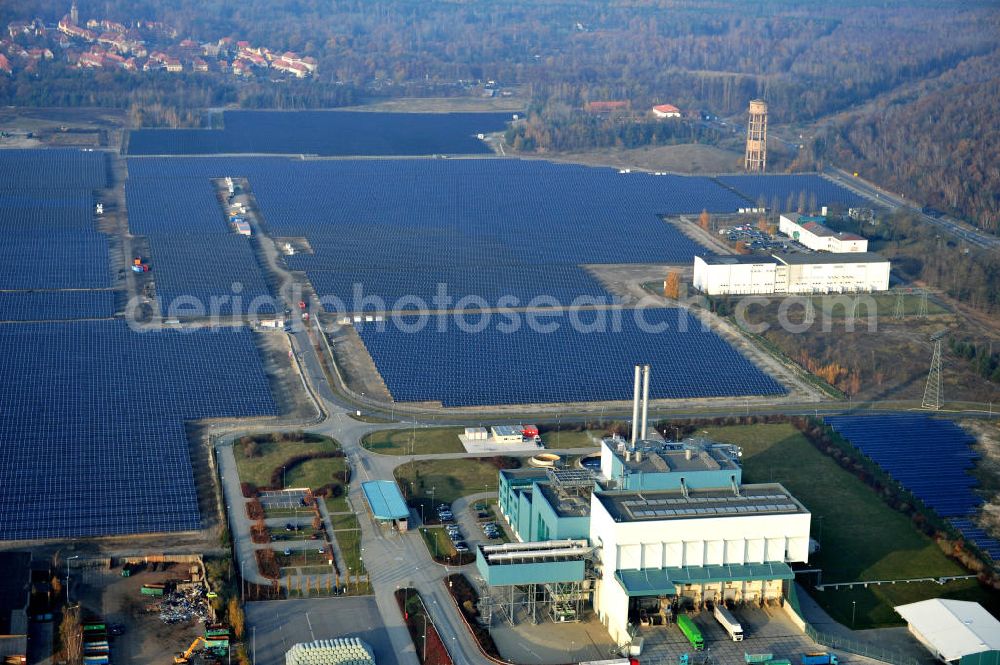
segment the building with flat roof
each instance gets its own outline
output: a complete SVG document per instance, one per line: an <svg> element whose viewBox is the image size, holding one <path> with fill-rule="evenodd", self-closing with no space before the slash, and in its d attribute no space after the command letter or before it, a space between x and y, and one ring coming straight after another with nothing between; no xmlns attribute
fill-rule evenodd
<svg viewBox="0 0 1000 665"><path fill-rule="evenodd" d="M974 654L1000 650L1000 622L979 604L975 602L936 598L894 607L895 611L906 620L911 634L939 660L946 663L956 662Z"/></svg>
<svg viewBox="0 0 1000 665"><path fill-rule="evenodd" d="M392 481L370 481L362 483L362 489L373 516L379 522L392 522L402 531L406 531L409 514L409 509L396 483Z"/></svg>
<svg viewBox="0 0 1000 665"><path fill-rule="evenodd" d="M760 295L858 293L888 290L891 265L888 260L876 254L866 252L833 254L824 252L811 254L793 252L784 254L704 257L695 256L693 271L693 287L708 295Z"/></svg>
<svg viewBox="0 0 1000 665"><path fill-rule="evenodd" d="M826 216L810 216L798 214L781 214L779 218L779 232L815 251L822 251L834 253L856 253L868 251L868 241L861 236L851 233L834 231L825 225L827 220Z"/></svg>
<svg viewBox="0 0 1000 665"><path fill-rule="evenodd" d="M588 600L613 638L623 644L630 640L629 625L637 622L640 615L669 614L681 605L699 607L708 602L757 602L781 598L793 574L789 564L808 560L811 513L780 484L743 485L740 447L696 437L677 442L642 440L633 445L618 437L603 439L599 473L582 468L501 470L498 505L523 547L514 552L481 549L476 562L488 585L524 587L540 583L539 597L550 598L554 617L579 616L580 606L569 607L557 599ZM497 597L514 596L502 590Z"/></svg>
<svg viewBox="0 0 1000 665"><path fill-rule="evenodd" d="M498 425L491 427L491 433L494 440L498 443L522 443L524 438L523 428L519 426L505 425Z"/></svg>
<svg viewBox="0 0 1000 665"><path fill-rule="evenodd" d="M593 494L591 517L591 542L601 549L601 574L595 587L594 608L614 640L628 641L628 625L637 621L640 614L668 614L677 604L698 607L707 602L757 602L782 598L785 582L794 578L790 563L808 561L810 513L778 483L702 490L672 490Z"/></svg>

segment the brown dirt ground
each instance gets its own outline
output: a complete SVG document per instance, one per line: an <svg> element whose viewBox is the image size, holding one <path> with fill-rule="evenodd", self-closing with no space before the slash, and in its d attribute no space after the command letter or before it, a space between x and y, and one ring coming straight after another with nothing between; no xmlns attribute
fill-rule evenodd
<svg viewBox="0 0 1000 665"><path fill-rule="evenodd" d="M655 146L632 149L604 149L575 153L561 153L544 155L544 159L552 161L579 163L597 166L607 166L617 168L630 168L690 174L710 174L736 172L742 168L742 154L712 146L699 144L681 144L666 146Z"/></svg>
<svg viewBox="0 0 1000 665"><path fill-rule="evenodd" d="M154 572L146 569L123 579L119 569L86 569L74 572L74 600L79 599L86 615L102 618L105 622L123 624L126 630L123 635L111 638L111 660L118 665L146 665L171 662L173 653L185 650L197 636L203 632L203 624L196 621L170 625L163 623L155 612L151 614L146 608L153 600L140 594L141 585L187 578L186 565L176 564L166 570Z"/></svg>
<svg viewBox="0 0 1000 665"><path fill-rule="evenodd" d="M982 456L977 465L977 475L980 479L983 490L988 496L979 517L979 522L994 538L1000 538L1000 423L977 420L970 420L961 423L965 428L973 433L977 438L976 451Z"/></svg>

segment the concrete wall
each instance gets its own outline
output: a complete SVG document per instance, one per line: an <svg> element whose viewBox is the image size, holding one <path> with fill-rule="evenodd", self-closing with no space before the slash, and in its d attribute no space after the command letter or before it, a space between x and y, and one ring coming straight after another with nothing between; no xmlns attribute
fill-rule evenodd
<svg viewBox="0 0 1000 665"><path fill-rule="evenodd" d="M858 263L850 262L836 263L837 256L831 255L831 263L813 264L793 264L788 266L787 293L841 293L883 291L889 288L890 263L887 261Z"/></svg>
<svg viewBox="0 0 1000 665"><path fill-rule="evenodd" d="M744 294L766 295L774 292L775 274L776 266L773 262L724 264L720 265L707 263L700 257L696 256L694 260L693 279L693 287L709 295Z"/></svg>

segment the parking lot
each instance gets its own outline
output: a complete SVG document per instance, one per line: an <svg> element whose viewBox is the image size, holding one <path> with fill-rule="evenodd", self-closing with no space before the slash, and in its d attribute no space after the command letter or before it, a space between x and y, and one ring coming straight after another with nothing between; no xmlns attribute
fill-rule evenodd
<svg viewBox="0 0 1000 665"><path fill-rule="evenodd" d="M247 628L256 651L255 665L282 665L285 661L285 653L296 643L350 636L359 637L372 647L377 665L397 665L397 660L382 623L373 597L339 597L333 598L256 602L248 603L246 607Z"/></svg>
<svg viewBox="0 0 1000 665"><path fill-rule="evenodd" d="M698 657L675 624L642 628L639 635L645 640L641 660L650 662L677 663L681 655L688 653L695 663L701 658L709 658L711 662L733 664L744 662L744 653L772 653L777 660L786 658L797 664L800 654L812 651L826 651L825 647L817 644L800 631L787 617L782 608L769 606L764 608L747 605L732 612L743 628L745 639L735 643L708 610L691 616L705 639L705 651ZM836 652L840 662L874 665L877 661L844 652Z"/></svg>

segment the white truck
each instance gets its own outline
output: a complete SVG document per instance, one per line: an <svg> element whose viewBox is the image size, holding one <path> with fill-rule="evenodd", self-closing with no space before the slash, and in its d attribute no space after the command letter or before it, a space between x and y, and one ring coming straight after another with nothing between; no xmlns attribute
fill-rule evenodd
<svg viewBox="0 0 1000 665"><path fill-rule="evenodd" d="M714 617L722 626L734 641L742 641L744 636L742 626L725 607L720 604L715 604L713 611Z"/></svg>

